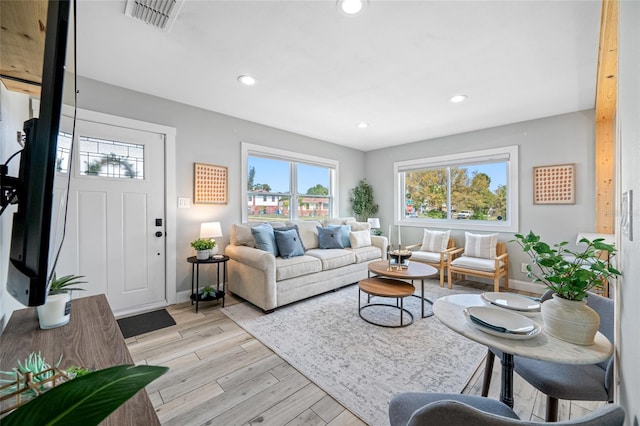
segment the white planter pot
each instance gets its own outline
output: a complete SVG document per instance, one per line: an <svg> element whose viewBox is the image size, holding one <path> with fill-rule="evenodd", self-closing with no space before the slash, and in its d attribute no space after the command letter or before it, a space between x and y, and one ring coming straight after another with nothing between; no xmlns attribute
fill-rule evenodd
<svg viewBox="0 0 640 426"><path fill-rule="evenodd" d="M593 344L595 336L598 330L600 322L599 316L593 309L586 305L586 300L576 301L564 299L554 294L552 299L548 300L541 305L541 312L546 332L550 335L564 341L581 345L589 345Z"/></svg>
<svg viewBox="0 0 640 426"><path fill-rule="evenodd" d="M196 252L196 256L197 260L207 260L210 256L210 250L197 250Z"/></svg>
<svg viewBox="0 0 640 426"><path fill-rule="evenodd" d="M48 295L45 304L37 307L38 316L41 329L49 329L59 327L67 324L70 320L71 300L71 293L64 293L62 294Z"/></svg>

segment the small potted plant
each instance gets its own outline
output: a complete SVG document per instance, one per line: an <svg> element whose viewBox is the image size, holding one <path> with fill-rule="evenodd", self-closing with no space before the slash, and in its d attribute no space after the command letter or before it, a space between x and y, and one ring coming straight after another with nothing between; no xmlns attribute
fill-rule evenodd
<svg viewBox="0 0 640 426"><path fill-rule="evenodd" d="M58 278L54 272L48 288L48 295L45 304L37 307L40 328L45 329L55 328L67 324L70 319L71 292L75 290L84 291L84 289L74 286L87 282L79 280L85 276L68 275Z"/></svg>
<svg viewBox="0 0 640 426"><path fill-rule="evenodd" d="M191 242L191 246L196 250L196 258L199 260L207 260L210 256L210 250L216 247L216 241L212 239L199 238Z"/></svg>
<svg viewBox="0 0 640 426"><path fill-rule="evenodd" d="M527 235L515 234L515 240L531 258L535 269L531 265L527 265L528 276L536 282L541 282L554 292L553 298L542 304L542 314L546 331L553 336L569 342L586 345L592 344L599 325L599 318L596 312L586 305L586 299L589 290L601 287L605 281L620 275L619 271L612 267L610 261L617 251L613 245L604 243L602 237L591 241L583 237L579 242L586 247L582 251L566 249L568 242L562 242L552 246L540 240L539 236L530 231ZM571 325L578 325L575 329Z"/></svg>
<svg viewBox="0 0 640 426"><path fill-rule="evenodd" d="M210 286L206 286L206 287L200 289L198 293L198 296L199 300L205 300L208 298L215 298L216 296L216 290L214 287Z"/></svg>

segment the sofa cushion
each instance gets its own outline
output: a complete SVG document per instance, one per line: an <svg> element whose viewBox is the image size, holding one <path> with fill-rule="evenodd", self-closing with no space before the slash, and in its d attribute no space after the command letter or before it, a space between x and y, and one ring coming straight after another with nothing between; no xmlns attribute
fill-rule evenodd
<svg viewBox="0 0 640 426"><path fill-rule="evenodd" d="M318 258L322 264L322 270L329 270L356 263L356 257L352 250L336 249L314 249L306 251L306 255Z"/></svg>
<svg viewBox="0 0 640 426"><path fill-rule="evenodd" d="M353 217L348 217L344 218L328 218L323 221L323 225L325 226L336 225L343 225L347 223L352 221L354 222L357 220Z"/></svg>
<svg viewBox="0 0 640 426"><path fill-rule="evenodd" d="M370 229L370 224L367 222L348 221L344 224L349 225L350 225L352 231L363 231L365 230L370 232L371 228Z"/></svg>
<svg viewBox="0 0 640 426"><path fill-rule="evenodd" d="M280 258L276 258L276 281L279 281L315 273L322 271L322 264L320 260L312 256L304 255L302 256L298 256L286 259Z"/></svg>
<svg viewBox="0 0 640 426"><path fill-rule="evenodd" d="M342 240L342 235L341 226L329 226L325 227L317 227L318 234L319 248L322 249L340 249L344 248Z"/></svg>
<svg viewBox="0 0 640 426"><path fill-rule="evenodd" d="M451 262L452 266L477 270L491 272L495 271L495 259L488 259L478 258L466 256L461 256ZM500 267L504 266L504 262L500 261Z"/></svg>
<svg viewBox="0 0 640 426"><path fill-rule="evenodd" d="M447 250L448 243L450 236L450 230L446 231L433 231L426 229L424 229L423 239L421 249L421 251L426 252L439 252Z"/></svg>
<svg viewBox="0 0 640 426"><path fill-rule="evenodd" d="M266 223L260 225L252 227L251 232L256 242L256 247L261 250L266 251L273 254L274 256L278 256L278 251L275 238L274 231L271 225Z"/></svg>
<svg viewBox="0 0 640 426"><path fill-rule="evenodd" d="M255 243L255 239L251 231L251 226L238 224L233 224L232 229L230 233L230 242L232 245L241 246L256 247Z"/></svg>
<svg viewBox="0 0 640 426"><path fill-rule="evenodd" d="M354 231L350 232L350 243L351 247L355 249L357 248L371 246L371 240L370 231Z"/></svg>
<svg viewBox="0 0 640 426"><path fill-rule="evenodd" d="M415 260L424 262L435 263L440 263L440 253L421 251L413 251L412 253L411 260ZM447 260L447 256L445 253L444 259Z"/></svg>
<svg viewBox="0 0 640 426"><path fill-rule="evenodd" d="M302 256L305 252L300 239L297 229L293 228L284 230L278 229L274 230L275 239L278 250L280 256L285 259L298 256Z"/></svg>
<svg viewBox="0 0 640 426"><path fill-rule="evenodd" d="M292 226L297 225L300 237L304 246L306 250L317 248L319 247L318 238L318 234L317 227L321 225L319 221L313 220L311 221L288 221L286 226Z"/></svg>
<svg viewBox="0 0 640 426"><path fill-rule="evenodd" d="M381 259L382 253L381 249L378 247L372 245L364 247L357 248L353 248L349 249L355 254L356 259L356 263L360 263L367 262L373 260L377 260Z"/></svg>
<svg viewBox="0 0 640 426"><path fill-rule="evenodd" d="M476 234L465 232L465 247L463 256L467 256L488 259L493 259L497 258L496 251L498 233L492 234Z"/></svg>

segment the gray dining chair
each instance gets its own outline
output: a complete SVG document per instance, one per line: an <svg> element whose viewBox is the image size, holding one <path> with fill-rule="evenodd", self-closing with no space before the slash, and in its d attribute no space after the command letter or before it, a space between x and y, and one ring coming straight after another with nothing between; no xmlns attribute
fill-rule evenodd
<svg viewBox="0 0 640 426"><path fill-rule="evenodd" d="M519 356L514 356L514 371L533 386L546 395L546 421L552 422L557 420L558 412L558 400L604 401L613 403L613 356L601 363L589 365L580 365L562 364L531 359ZM599 331L613 343L614 337L614 301L594 294L588 294L587 305L594 309L600 316L600 324ZM485 372L482 390L482 396L487 396L493 368L494 356L502 357L502 353L497 349L489 348L485 364ZM551 296L548 292L541 298L542 302Z"/></svg>
<svg viewBox="0 0 640 426"><path fill-rule="evenodd" d="M493 399L477 396L456 394L434 393L403 393L395 396L391 401L389 407L389 418L391 426L446 426L463 425L486 426L541 426L547 423L520 420L513 410L501 402ZM624 408L616 404L609 404L581 418L555 423L560 426L620 426L624 424L625 413Z"/></svg>

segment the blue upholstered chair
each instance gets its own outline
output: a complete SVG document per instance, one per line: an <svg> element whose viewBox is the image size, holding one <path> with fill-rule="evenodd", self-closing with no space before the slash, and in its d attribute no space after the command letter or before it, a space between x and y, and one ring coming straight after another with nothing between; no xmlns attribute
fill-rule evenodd
<svg viewBox="0 0 640 426"><path fill-rule="evenodd" d="M471 395L430 393L402 393L394 397L390 403L389 410L390 426L453 426L462 425L485 426L541 426L547 423L520 420L516 414L506 405L497 400ZM560 426L576 425L585 426L620 426L624 425L625 411L620 405L609 404L579 419L555 423Z"/></svg>
<svg viewBox="0 0 640 426"><path fill-rule="evenodd" d="M599 364L587 365L568 365L530 359L514 355L514 371L533 386L546 395L546 421L551 422L557 420L558 406L558 400L606 401L613 402L613 356ZM589 294L586 303L600 315L600 324L599 331L613 343L614 337L614 301L594 294ZM494 355L501 359L503 354L496 349L490 348L487 355L482 395L487 396L493 368ZM548 292L541 299L542 301L551 296Z"/></svg>

